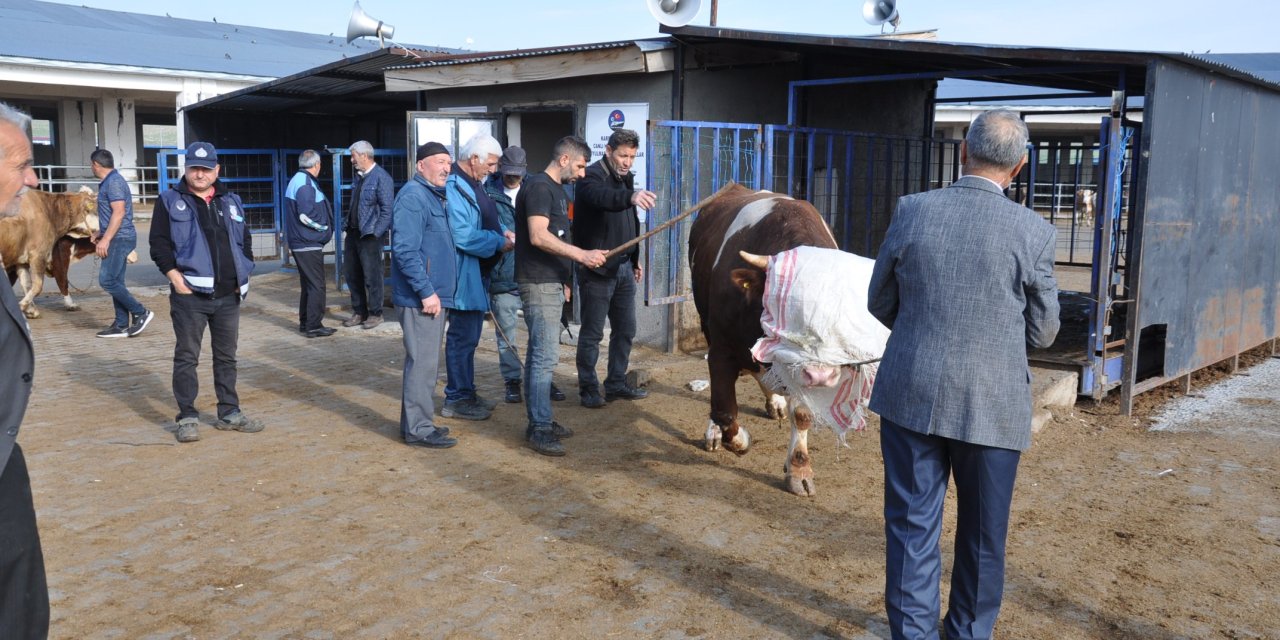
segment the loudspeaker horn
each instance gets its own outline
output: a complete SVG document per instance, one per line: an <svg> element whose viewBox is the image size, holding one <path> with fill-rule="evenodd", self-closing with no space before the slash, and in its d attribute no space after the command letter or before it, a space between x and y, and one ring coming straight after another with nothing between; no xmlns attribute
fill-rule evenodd
<svg viewBox="0 0 1280 640"><path fill-rule="evenodd" d="M700 7L700 0L645 0L649 10L655 19L665 26L676 27L684 26L693 20Z"/></svg>
<svg viewBox="0 0 1280 640"><path fill-rule="evenodd" d="M872 25L881 25L883 31L883 25L887 23L891 24L896 31L898 25L900 21L900 16L896 8L896 0L866 0L863 7L863 16L865 21Z"/></svg>
<svg viewBox="0 0 1280 640"><path fill-rule="evenodd" d="M372 17L366 14L362 9L358 0L354 5L349 21L346 41L349 43L357 38L367 36L375 36L379 38L380 46L384 46L382 40L391 38L394 33L394 27Z"/></svg>

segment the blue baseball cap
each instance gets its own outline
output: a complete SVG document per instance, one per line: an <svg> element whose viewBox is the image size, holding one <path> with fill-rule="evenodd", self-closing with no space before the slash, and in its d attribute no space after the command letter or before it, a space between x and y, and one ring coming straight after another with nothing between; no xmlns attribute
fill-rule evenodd
<svg viewBox="0 0 1280 640"><path fill-rule="evenodd" d="M193 142L186 149L186 157L185 162L186 166L191 166L202 167L208 169L214 169L218 164L218 158L217 151L214 145L206 142Z"/></svg>

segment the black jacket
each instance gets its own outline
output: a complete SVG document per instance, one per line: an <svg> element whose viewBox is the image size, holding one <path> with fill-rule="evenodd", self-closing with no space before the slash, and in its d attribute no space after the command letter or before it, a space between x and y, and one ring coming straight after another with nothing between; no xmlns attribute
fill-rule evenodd
<svg viewBox="0 0 1280 640"><path fill-rule="evenodd" d="M604 157L586 168L584 177L576 182L575 189L572 231L573 243L580 248L610 250L639 236L640 225L636 211L631 199L635 191L633 173L619 178ZM629 262L634 267L639 265L639 244L628 251L609 259L605 265L592 271L603 276L614 277L620 266Z"/></svg>

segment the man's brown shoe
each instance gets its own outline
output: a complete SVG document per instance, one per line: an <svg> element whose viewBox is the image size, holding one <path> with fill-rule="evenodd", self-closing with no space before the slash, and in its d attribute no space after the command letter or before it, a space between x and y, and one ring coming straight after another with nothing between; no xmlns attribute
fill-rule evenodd
<svg viewBox="0 0 1280 640"><path fill-rule="evenodd" d="M354 327L362 324L365 320L365 316L354 314L342 323L342 327Z"/></svg>
<svg viewBox="0 0 1280 640"><path fill-rule="evenodd" d="M380 325L383 321L383 317L380 315L369 316L363 323L362 326L365 330L372 329Z"/></svg>

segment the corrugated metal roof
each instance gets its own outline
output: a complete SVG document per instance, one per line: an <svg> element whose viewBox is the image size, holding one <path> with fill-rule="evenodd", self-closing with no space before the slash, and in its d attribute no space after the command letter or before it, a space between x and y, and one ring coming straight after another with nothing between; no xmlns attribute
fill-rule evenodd
<svg viewBox="0 0 1280 640"><path fill-rule="evenodd" d="M347 44L343 35L320 35L247 26L139 14L29 0L0 0L0 23L5 25L5 35L0 41L0 56L231 74L275 78L378 50L377 43L363 39ZM216 3L208 5L210 12L216 12Z"/></svg>
<svg viewBox="0 0 1280 640"><path fill-rule="evenodd" d="M1234 53L1232 54L1203 54L1196 57L1231 68L1241 73L1245 73L1272 83L1280 83L1280 53Z"/></svg>
<svg viewBox="0 0 1280 640"><path fill-rule="evenodd" d="M405 69L465 64L570 53L623 48L635 46L645 51L653 51L675 46L672 40L665 39L629 40L528 49L521 49L493 52L462 53L437 57L420 62L391 67L387 69Z"/></svg>

